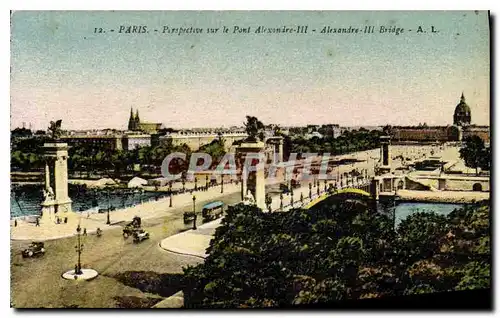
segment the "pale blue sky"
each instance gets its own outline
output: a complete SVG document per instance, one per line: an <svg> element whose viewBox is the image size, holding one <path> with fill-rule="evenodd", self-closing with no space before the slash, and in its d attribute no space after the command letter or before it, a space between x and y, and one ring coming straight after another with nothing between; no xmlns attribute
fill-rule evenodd
<svg viewBox="0 0 500 318"><path fill-rule="evenodd" d="M142 120L164 123L168 127L204 127L241 125L246 114L258 116L264 123L295 125L333 123L348 125L417 124L421 122L439 125L451 124L454 109L463 90L472 111L472 122L479 124L489 124L489 33L487 12L337 12L333 11L285 12L198 12L166 11L148 12L61 11L57 12L15 12L12 17L11 44L11 128L30 123L36 128L46 128L50 120L61 118L65 129L106 128L126 129L130 107L139 108ZM180 27L220 27L224 26L256 27L261 25L271 27L309 25L309 35L233 34L168 35L152 32L165 26ZM375 26L375 34L319 34L322 26L363 28L366 24ZM96 27L118 30L121 25L146 25L151 33L145 34L92 33ZM404 27L405 33L398 35L378 33L380 26ZM415 34L419 25L429 31L432 24L440 33Z"/></svg>

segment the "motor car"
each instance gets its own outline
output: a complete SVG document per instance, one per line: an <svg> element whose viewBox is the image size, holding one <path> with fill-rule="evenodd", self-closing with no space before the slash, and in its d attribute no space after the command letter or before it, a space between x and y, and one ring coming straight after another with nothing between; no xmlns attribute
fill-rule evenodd
<svg viewBox="0 0 500 318"><path fill-rule="evenodd" d="M134 243L138 243L144 240L149 239L149 233L146 231L142 229L134 231L133 236L134 240L133 238Z"/></svg>
<svg viewBox="0 0 500 318"><path fill-rule="evenodd" d="M32 242L29 246L29 247L22 251L22 255L24 258L38 256L44 255L45 253L44 243L42 242Z"/></svg>
<svg viewBox="0 0 500 318"><path fill-rule="evenodd" d="M185 225L186 224L194 221L195 215L195 213L191 211L192 212L184 212L183 217Z"/></svg>

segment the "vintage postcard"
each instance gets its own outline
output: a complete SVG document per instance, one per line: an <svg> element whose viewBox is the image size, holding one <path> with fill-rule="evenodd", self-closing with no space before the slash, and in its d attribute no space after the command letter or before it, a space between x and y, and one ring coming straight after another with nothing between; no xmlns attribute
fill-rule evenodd
<svg viewBox="0 0 500 318"><path fill-rule="evenodd" d="M16 308L395 308L491 308L490 189L490 12L486 11L16 11L11 13L11 142L10 163L11 307Z"/></svg>

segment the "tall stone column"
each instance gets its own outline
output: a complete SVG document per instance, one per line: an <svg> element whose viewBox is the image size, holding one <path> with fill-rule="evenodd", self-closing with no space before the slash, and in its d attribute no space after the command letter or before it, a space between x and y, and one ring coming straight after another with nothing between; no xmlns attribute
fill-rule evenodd
<svg viewBox="0 0 500 318"><path fill-rule="evenodd" d="M241 173L242 179L241 189L242 201L247 197L247 191L251 193L255 201L255 204L264 211L267 209L265 202L265 179L264 168L249 172L247 167L244 165L248 154L259 154L261 160L265 159L264 151L265 147L265 144L261 142L245 142L236 148L237 168Z"/></svg>
<svg viewBox="0 0 500 318"><path fill-rule="evenodd" d="M370 191L372 196L375 200L378 200L379 199L380 187L380 179L376 177L372 179L371 183L371 187Z"/></svg>
<svg viewBox="0 0 500 318"><path fill-rule="evenodd" d="M380 173L382 174L391 172L391 165L390 144L390 136L381 136L380 138L381 150L381 160Z"/></svg>
<svg viewBox="0 0 500 318"><path fill-rule="evenodd" d="M281 139L279 140L278 149L278 158L279 162L283 162L283 139Z"/></svg>
<svg viewBox="0 0 500 318"><path fill-rule="evenodd" d="M55 221L58 217L62 219L73 216L71 205L72 201L69 197L68 192L68 173L67 169L68 147L66 143L46 143L44 146L44 154L46 161L45 174L45 188L44 192L45 196L44 202L42 202L42 220L50 220Z"/></svg>

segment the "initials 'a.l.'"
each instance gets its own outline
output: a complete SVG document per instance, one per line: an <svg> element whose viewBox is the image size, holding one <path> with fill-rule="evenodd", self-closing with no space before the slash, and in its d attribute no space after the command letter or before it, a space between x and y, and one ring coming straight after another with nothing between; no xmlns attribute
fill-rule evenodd
<svg viewBox="0 0 500 318"><path fill-rule="evenodd" d="M416 32L419 33L426 33L426 31L422 29L422 26L419 26ZM431 26L431 33L438 33L438 29L437 31L434 26Z"/></svg>

